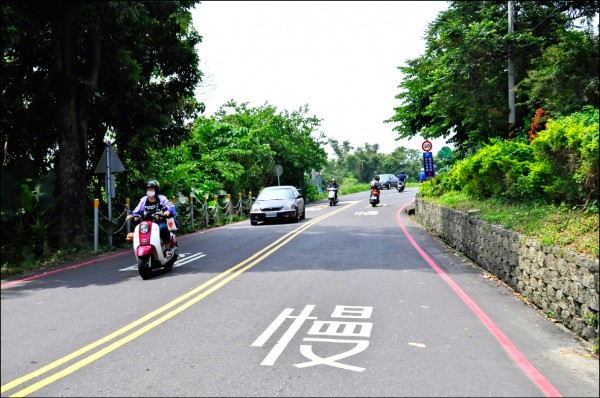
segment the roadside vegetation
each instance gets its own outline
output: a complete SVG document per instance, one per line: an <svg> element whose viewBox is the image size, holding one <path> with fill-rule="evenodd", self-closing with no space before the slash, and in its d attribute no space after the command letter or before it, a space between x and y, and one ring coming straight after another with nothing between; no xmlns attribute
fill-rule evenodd
<svg viewBox="0 0 600 398"><path fill-rule="evenodd" d="M548 120L545 130L540 130L530 143L513 140L496 140L480 149L477 153L458 162L447 172L443 172L421 185L418 197L463 211L479 209L478 217L484 220L538 239L542 244L555 245L594 257L599 257L599 190L598 179L599 157L599 110L588 107L584 111Z"/></svg>

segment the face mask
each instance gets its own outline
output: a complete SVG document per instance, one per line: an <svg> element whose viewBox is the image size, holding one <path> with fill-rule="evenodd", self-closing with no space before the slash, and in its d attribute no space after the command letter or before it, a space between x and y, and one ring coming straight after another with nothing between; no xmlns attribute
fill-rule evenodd
<svg viewBox="0 0 600 398"><path fill-rule="evenodd" d="M154 197L155 195L155 191L148 190L147 193L146 191L148 197Z"/></svg>

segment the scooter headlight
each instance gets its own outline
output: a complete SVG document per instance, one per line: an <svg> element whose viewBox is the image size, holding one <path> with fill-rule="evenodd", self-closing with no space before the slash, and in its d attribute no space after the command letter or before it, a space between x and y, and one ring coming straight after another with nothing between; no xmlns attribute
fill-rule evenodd
<svg viewBox="0 0 600 398"><path fill-rule="evenodd" d="M149 225L146 223L142 223L140 226L140 230L139 228L140 233L147 233L149 230Z"/></svg>

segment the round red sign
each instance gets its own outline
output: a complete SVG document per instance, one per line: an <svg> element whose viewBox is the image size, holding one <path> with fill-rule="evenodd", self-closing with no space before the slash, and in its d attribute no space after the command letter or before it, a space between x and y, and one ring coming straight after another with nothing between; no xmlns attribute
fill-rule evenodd
<svg viewBox="0 0 600 398"><path fill-rule="evenodd" d="M422 144L422 149L426 152L427 152L431 151L432 147L432 143L429 140L425 140Z"/></svg>

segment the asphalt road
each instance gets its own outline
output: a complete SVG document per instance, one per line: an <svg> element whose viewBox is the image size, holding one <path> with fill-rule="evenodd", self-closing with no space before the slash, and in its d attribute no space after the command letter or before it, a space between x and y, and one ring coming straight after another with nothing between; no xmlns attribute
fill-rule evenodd
<svg viewBox="0 0 600 398"><path fill-rule="evenodd" d="M334 208L324 203L308 205L305 219L297 223L250 226L249 220L178 238L181 256L172 271L143 281L138 274L131 249L63 266L54 272L24 280L3 280L1 291L1 370L2 396L477 396L598 396L598 363L572 336L518 299L504 286L430 236L401 209L413 201L416 190L410 188L403 192L383 190L381 204L375 208L368 205L366 192L342 196Z"/></svg>

